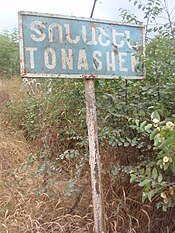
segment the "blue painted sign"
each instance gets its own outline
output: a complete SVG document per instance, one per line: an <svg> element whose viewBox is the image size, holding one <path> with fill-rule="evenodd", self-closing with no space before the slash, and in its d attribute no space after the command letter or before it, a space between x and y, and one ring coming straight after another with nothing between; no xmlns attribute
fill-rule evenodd
<svg viewBox="0 0 175 233"><path fill-rule="evenodd" d="M120 77L132 79L139 79L144 77L144 71L143 66L140 62L140 55L143 55L144 47L144 27L136 25L123 24L110 21L104 21L82 18L69 17L57 15L43 14L28 12L19 12L20 49L21 71L22 77L47 77L80 78L87 76L94 76L98 78L107 78L111 79Z"/></svg>

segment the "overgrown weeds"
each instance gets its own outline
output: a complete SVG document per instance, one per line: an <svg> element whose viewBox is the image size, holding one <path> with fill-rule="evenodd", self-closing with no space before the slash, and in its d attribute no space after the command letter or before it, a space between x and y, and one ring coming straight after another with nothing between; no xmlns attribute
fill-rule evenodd
<svg viewBox="0 0 175 233"><path fill-rule="evenodd" d="M59 123L50 127L47 126L43 132L32 138L30 132L26 133L25 126L18 128L14 125L15 120L21 118L16 118L14 113L10 119L9 115L12 109L9 110L9 103L18 103L19 98L28 98L28 94L24 91L20 80L15 79L3 83L2 87L3 91L8 97L3 103L1 115L1 122L0 143L1 169L0 202L1 208L0 217L1 233L25 232L32 233L49 233L54 232L76 233L93 232L93 211L91 197L90 173L89 168L87 150L87 142L81 136L74 133L79 131L70 115L68 116L63 105L61 107L65 112L61 117L56 118ZM137 148L132 146L114 146L107 144L101 142L100 151L102 158L103 170L102 168L105 214L107 233L111 233L115 232L124 233L135 232L140 233L175 232L175 227L174 223L171 219L175 218L173 209L166 212L156 209L154 203L142 203L140 194L141 188L129 182L129 176L125 170L132 165L141 163L139 157L141 148ZM64 140L61 140L60 133L63 132L61 126L66 127L67 133L63 134ZM67 130L69 121L71 126L74 126L75 131ZM10 94L12 90L18 90L15 95L16 99ZM53 135L59 132L59 138ZM40 94L37 93L37 102ZM59 126L56 130L54 127ZM82 115L82 123L84 119Z"/></svg>

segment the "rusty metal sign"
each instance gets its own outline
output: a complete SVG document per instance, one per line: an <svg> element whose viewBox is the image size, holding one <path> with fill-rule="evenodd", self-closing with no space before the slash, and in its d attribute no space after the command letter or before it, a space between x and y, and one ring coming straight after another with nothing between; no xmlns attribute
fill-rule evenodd
<svg viewBox="0 0 175 233"><path fill-rule="evenodd" d="M20 51L21 71L22 77L44 77L77 78L81 78L85 76L94 76L97 78L111 79L121 77L131 79L140 79L144 77L144 71L143 66L140 62L139 56L144 54L144 26L140 25L133 25L125 24L109 21L102 21L91 19L71 17L61 16L63 15L43 14L28 12L19 12Z"/></svg>

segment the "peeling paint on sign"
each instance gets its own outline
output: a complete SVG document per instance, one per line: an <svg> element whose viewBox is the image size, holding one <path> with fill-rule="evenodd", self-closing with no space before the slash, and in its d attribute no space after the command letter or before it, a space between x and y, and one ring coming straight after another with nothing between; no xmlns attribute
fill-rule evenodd
<svg viewBox="0 0 175 233"><path fill-rule="evenodd" d="M83 75L94 75L98 78L115 78L120 77L135 79L143 78L144 74L144 70L142 65L139 61L139 55L143 55L144 47L144 27L136 25L123 24L110 21L102 21L90 19L70 17L46 14L41 14L30 12L19 12L20 49L21 63L21 73L23 77L63 77L82 78Z"/></svg>

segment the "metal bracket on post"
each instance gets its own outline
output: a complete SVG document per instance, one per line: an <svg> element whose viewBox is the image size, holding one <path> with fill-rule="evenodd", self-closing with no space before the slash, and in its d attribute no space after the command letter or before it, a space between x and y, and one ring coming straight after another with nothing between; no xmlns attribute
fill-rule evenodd
<svg viewBox="0 0 175 233"><path fill-rule="evenodd" d="M93 203L94 219L94 223L95 233L105 233L104 209L102 196L103 196L102 192L101 175L101 168L99 150L98 136L97 129L96 103L95 97L94 82L94 76L84 76L85 84L85 94L86 102L87 120L86 118L88 131L89 147L89 160L91 171L91 175L92 195Z"/></svg>

